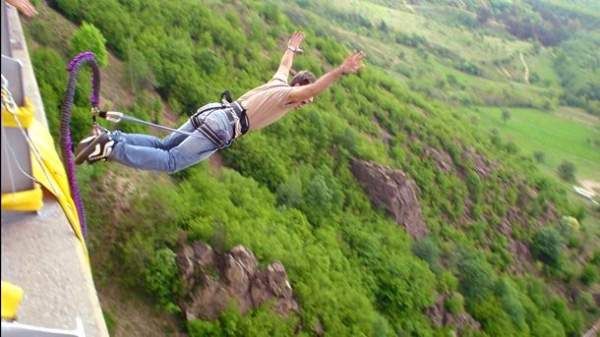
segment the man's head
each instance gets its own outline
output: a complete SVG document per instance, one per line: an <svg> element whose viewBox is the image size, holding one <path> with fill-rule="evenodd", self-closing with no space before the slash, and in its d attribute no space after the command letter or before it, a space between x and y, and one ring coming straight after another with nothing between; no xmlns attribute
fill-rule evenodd
<svg viewBox="0 0 600 337"><path fill-rule="evenodd" d="M306 70L302 70L302 71L297 72L295 76L291 79L290 86L301 86L309 84L315 82L316 78L314 74L311 72Z"/></svg>
<svg viewBox="0 0 600 337"><path fill-rule="evenodd" d="M311 72L307 70L302 70L295 74L290 83L290 86L294 87L298 86L302 86L310 84L316 81L316 79L315 75ZM299 107L304 105L313 101L313 100L312 96L311 98L302 102L299 106Z"/></svg>

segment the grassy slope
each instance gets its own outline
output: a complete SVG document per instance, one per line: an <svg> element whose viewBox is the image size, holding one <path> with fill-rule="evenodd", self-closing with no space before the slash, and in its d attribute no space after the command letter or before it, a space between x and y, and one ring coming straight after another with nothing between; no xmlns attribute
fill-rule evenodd
<svg viewBox="0 0 600 337"><path fill-rule="evenodd" d="M503 136L519 145L526 154L530 155L535 151L541 151L545 153L545 161L541 166L549 171L555 171L558 165L564 160L572 161L577 166L578 178L600 180L600 149L591 144L590 140L600 137L600 131L595 127L600 121L584 121L573 119L570 114L556 114L530 109L511 109L511 119L506 123L502 122L501 108L493 108L485 107L476 112L484 126L488 128L497 128Z"/></svg>

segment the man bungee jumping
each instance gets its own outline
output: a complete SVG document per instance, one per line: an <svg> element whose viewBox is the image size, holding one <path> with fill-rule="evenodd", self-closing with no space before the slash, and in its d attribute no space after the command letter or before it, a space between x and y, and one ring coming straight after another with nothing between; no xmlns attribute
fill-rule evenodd
<svg viewBox="0 0 600 337"><path fill-rule="evenodd" d="M248 131L264 128L282 117L290 110L312 102L313 98L324 91L343 75L355 73L361 68L365 55L359 51L353 53L346 58L341 65L331 70L316 80L314 75L308 71L299 71L288 84L287 79L296 53L302 52L300 46L304 38L303 32L295 32L290 39L277 71L270 81L246 93L235 102L210 103L203 106L184 124L175 132L162 139L153 136L141 134L129 134L118 131L110 131L96 127L93 135L82 140L77 147L75 160L78 165L84 162L92 163L102 160L114 161L134 168L174 173L199 162L207 158L218 150L229 146L235 139Z"/></svg>

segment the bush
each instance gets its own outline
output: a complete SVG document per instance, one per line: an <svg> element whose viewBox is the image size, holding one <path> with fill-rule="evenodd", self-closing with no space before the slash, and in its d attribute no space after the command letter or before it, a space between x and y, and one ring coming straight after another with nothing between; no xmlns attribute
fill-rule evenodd
<svg viewBox="0 0 600 337"><path fill-rule="evenodd" d="M591 264L587 264L584 268L581 274L580 278L583 283L587 286L590 286L598 281L599 276L597 267Z"/></svg>
<svg viewBox="0 0 600 337"><path fill-rule="evenodd" d="M463 258L458 264L458 268L461 292L466 295L468 299L477 299L485 297L486 295L490 293L494 284L494 273L491 267L481 255L468 255L463 253Z"/></svg>
<svg viewBox="0 0 600 337"><path fill-rule="evenodd" d="M558 173L559 177L568 182L572 182L575 181L575 176L576 168L574 164L568 161L563 161L558 167Z"/></svg>
<svg viewBox="0 0 600 337"><path fill-rule="evenodd" d="M590 261L593 264L598 267L600 267L600 250L598 250L594 252L592 257Z"/></svg>
<svg viewBox="0 0 600 337"><path fill-rule="evenodd" d="M457 292L453 292L444 302L444 306L449 313L454 314L458 314L464 311L464 298L461 294Z"/></svg>
<svg viewBox="0 0 600 337"><path fill-rule="evenodd" d="M412 250L413 254L427 262L431 270L436 273L441 272L441 268L438 263L439 250L435 243L428 237L414 242L412 246Z"/></svg>
<svg viewBox="0 0 600 337"><path fill-rule="evenodd" d="M539 230L534 236L530 247L533 254L537 259L545 263L546 265L557 268L560 264L560 257L563 243L559 233L554 228L546 227Z"/></svg>
<svg viewBox="0 0 600 337"><path fill-rule="evenodd" d="M596 305L593 296L590 292L581 291L577 296L575 300L575 304L580 308L585 310L590 313L595 314L599 312L600 311Z"/></svg>
<svg viewBox="0 0 600 337"><path fill-rule="evenodd" d="M545 153L541 151L535 151L533 154L533 156L536 162L539 163L544 163L545 161Z"/></svg>
<svg viewBox="0 0 600 337"><path fill-rule="evenodd" d="M508 121L511 117L511 113L510 111L506 109L502 109L501 114L502 119L504 123L507 123Z"/></svg>
<svg viewBox="0 0 600 337"><path fill-rule="evenodd" d="M94 52L97 61L99 65L104 66L108 65L108 53L105 44L106 40L100 31L93 25L84 22L76 31L70 41L70 52L72 57L84 51L90 51Z"/></svg>
<svg viewBox="0 0 600 337"><path fill-rule="evenodd" d="M176 254L168 248L162 248L157 251L145 271L144 275L144 279L148 292L156 298L161 306L165 307L169 311L177 311L177 306L174 304L180 288L179 278L177 272L177 267L175 261Z"/></svg>

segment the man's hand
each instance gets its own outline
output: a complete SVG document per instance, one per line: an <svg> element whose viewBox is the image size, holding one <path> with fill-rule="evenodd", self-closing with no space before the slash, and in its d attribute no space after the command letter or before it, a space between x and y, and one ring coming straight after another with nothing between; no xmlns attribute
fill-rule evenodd
<svg viewBox="0 0 600 337"><path fill-rule="evenodd" d="M344 74L356 73L363 66L362 61L365 57L365 54L361 51L356 51L348 57L346 59L339 67L331 70L322 76L313 83L295 88L289 93L288 98L289 102L293 103L297 103L312 99L324 91Z"/></svg>
<svg viewBox="0 0 600 337"><path fill-rule="evenodd" d="M7 3L13 6L18 10L24 15L28 17L32 17L37 14L37 12L34 6L27 0L6 0Z"/></svg>
<svg viewBox="0 0 600 337"><path fill-rule="evenodd" d="M349 56L348 56L340 66L340 70L342 71L342 74L346 74L355 73L363 66L362 61L365 57L366 55L361 51L356 51Z"/></svg>
<svg viewBox="0 0 600 337"><path fill-rule="evenodd" d="M304 51L300 48L300 46L304 39L304 33L299 31L295 32L294 32L288 41L288 43L287 48L294 52L295 53L300 53Z"/></svg>

